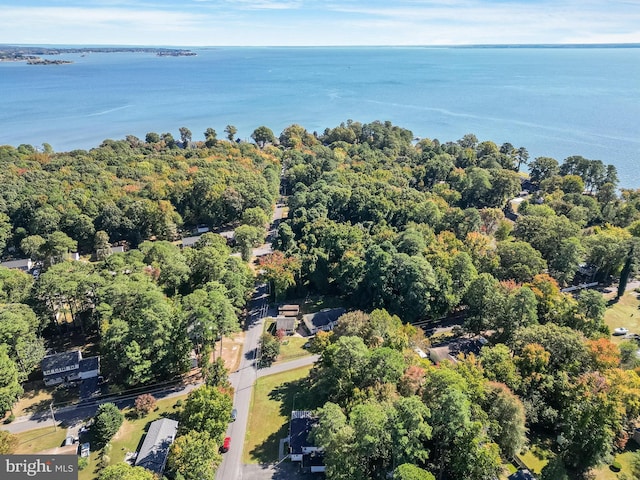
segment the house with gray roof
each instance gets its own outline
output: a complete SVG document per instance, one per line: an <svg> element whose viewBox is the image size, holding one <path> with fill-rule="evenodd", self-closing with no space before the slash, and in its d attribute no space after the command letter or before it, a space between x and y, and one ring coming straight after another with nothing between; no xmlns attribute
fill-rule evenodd
<svg viewBox="0 0 640 480"><path fill-rule="evenodd" d="M161 478L165 467L170 447L176 437L178 428L178 422L167 418L162 418L151 423L146 436L136 458L135 466L140 466L157 474Z"/></svg>
<svg viewBox="0 0 640 480"><path fill-rule="evenodd" d="M15 269L21 270L27 272L31 270L34 266L33 261L29 258L24 259L11 260L0 263L0 265L6 268Z"/></svg>

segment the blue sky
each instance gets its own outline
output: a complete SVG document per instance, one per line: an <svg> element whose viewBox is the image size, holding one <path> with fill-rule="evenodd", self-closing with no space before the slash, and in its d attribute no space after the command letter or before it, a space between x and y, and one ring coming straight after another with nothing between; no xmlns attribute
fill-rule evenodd
<svg viewBox="0 0 640 480"><path fill-rule="evenodd" d="M232 45L440 45L538 43L640 43L640 0L370 0L366 1L344 0L85 0L0 0L0 43L29 44L93 44L211 46Z"/></svg>

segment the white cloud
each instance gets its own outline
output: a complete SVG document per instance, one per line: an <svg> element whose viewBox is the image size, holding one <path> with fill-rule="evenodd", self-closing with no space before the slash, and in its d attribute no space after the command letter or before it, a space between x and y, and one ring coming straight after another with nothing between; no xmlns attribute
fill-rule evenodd
<svg viewBox="0 0 640 480"><path fill-rule="evenodd" d="M398 0L392 3L373 0L367 2L345 0L340 3L327 3L320 0L195 0L179 3L166 0L98 0L93 7L76 6L42 7L0 7L0 43L186 45L429 45L500 43L573 43L640 42L640 5L621 1L588 0L528 1L434 0Z"/></svg>

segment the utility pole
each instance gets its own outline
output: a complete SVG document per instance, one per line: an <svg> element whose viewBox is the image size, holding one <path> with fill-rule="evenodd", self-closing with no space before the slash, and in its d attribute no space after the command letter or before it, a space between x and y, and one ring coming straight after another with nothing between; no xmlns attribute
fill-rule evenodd
<svg viewBox="0 0 640 480"><path fill-rule="evenodd" d="M53 421L54 427L54 431L57 431L57 427L56 420L54 414L53 406L53 402L50 403L50 408L51 416Z"/></svg>

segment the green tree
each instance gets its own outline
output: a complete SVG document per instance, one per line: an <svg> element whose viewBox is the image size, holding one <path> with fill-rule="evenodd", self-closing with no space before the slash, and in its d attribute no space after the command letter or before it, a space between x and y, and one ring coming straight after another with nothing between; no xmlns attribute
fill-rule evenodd
<svg viewBox="0 0 640 480"><path fill-rule="evenodd" d="M400 465L394 470L393 480L435 480L435 477L429 472L412 464L407 463Z"/></svg>
<svg viewBox="0 0 640 480"><path fill-rule="evenodd" d="M192 137L192 133L189 129L185 127L181 127L179 130L182 146L186 148L191 141Z"/></svg>
<svg viewBox="0 0 640 480"><path fill-rule="evenodd" d="M260 354L260 364L263 366L268 366L272 364L277 358L280 353L280 349L281 345L278 339L269 333L264 333L260 338L259 344Z"/></svg>
<svg viewBox="0 0 640 480"><path fill-rule="evenodd" d="M156 478L152 472L140 466L133 467L127 463L121 462L113 465L109 465L100 472L98 479L101 480L153 480Z"/></svg>
<svg viewBox="0 0 640 480"><path fill-rule="evenodd" d="M248 262L252 254L252 249L260 245L264 239L265 232L263 228L256 227L248 225L242 225L235 229L235 241L237 246L240 251L242 259Z"/></svg>
<svg viewBox="0 0 640 480"><path fill-rule="evenodd" d="M177 438L171 446L170 454L167 461L169 470L175 474L181 475L184 480L214 480L216 471L222 460L222 458L218 451L218 446L215 440L211 438L208 432L189 431L188 433Z"/></svg>
<svg viewBox="0 0 640 480"><path fill-rule="evenodd" d="M7 352L9 348L5 345L0 345L0 410L3 414L7 411L12 409L19 396L24 392L19 382L19 376L18 369L15 363L9 356Z"/></svg>
<svg viewBox="0 0 640 480"><path fill-rule="evenodd" d="M218 337L231 333L238 330L238 319L224 286L217 282L209 282L204 286L183 298L183 311L191 338L197 343L213 344Z"/></svg>
<svg viewBox="0 0 640 480"><path fill-rule="evenodd" d="M480 357L482 366L486 377L490 380L503 383L513 390L519 387L521 380L518 370L508 347L503 344L497 344L491 348L486 346L482 348Z"/></svg>
<svg viewBox="0 0 640 480"><path fill-rule="evenodd" d="M485 409L490 420L490 437L497 443L500 448L504 458L512 458L521 451L526 442L526 437L527 429L525 425L526 420L524 406L520 400L507 386L497 383L493 383L488 386L487 396L485 400Z"/></svg>
<svg viewBox="0 0 640 480"><path fill-rule="evenodd" d="M204 133L205 141L205 145L208 147L214 147L217 143L217 135L216 131L212 128L207 128L205 132Z"/></svg>
<svg viewBox="0 0 640 480"><path fill-rule="evenodd" d="M516 241L514 242L500 242L497 248L497 252L500 259L500 265L497 272L497 277L504 280L512 279L519 283L531 281L535 275L543 272L546 268L546 263L539 252L528 243L523 241Z"/></svg>
<svg viewBox="0 0 640 480"><path fill-rule="evenodd" d="M553 177L559 173L559 165L556 159L548 157L538 157L529 164L531 182L539 183L545 179Z"/></svg>
<svg viewBox="0 0 640 480"><path fill-rule="evenodd" d="M96 260L100 261L104 260L110 253L111 245L109 242L109 237L108 233L103 230L100 230L95 233L94 242L94 248L96 255Z"/></svg>
<svg viewBox="0 0 640 480"><path fill-rule="evenodd" d="M256 207L246 209L243 213L241 220L243 224L255 227L264 228L269 222L269 217L262 208Z"/></svg>
<svg viewBox="0 0 640 480"><path fill-rule="evenodd" d="M181 425L182 431L187 432L193 430L200 432L206 432L212 440L217 441L221 440L226 430L231 413L232 407L232 398L229 392L225 391L218 387L213 387L204 385L191 392L186 400L181 417Z"/></svg>
<svg viewBox="0 0 640 480"><path fill-rule="evenodd" d="M265 126L261 126L256 128L251 135L251 137L256 143L261 149L268 143L276 143L276 138L272 130Z"/></svg>
<svg viewBox="0 0 640 480"><path fill-rule="evenodd" d="M237 133L237 129L235 126L231 125L227 125L224 130L224 131L227 135L227 139L232 142L234 141L235 136Z"/></svg>
<svg viewBox="0 0 640 480"><path fill-rule="evenodd" d="M111 403L105 403L98 406L92 431L99 444L104 445L109 442L119 429L124 421L124 416L115 404Z"/></svg>

